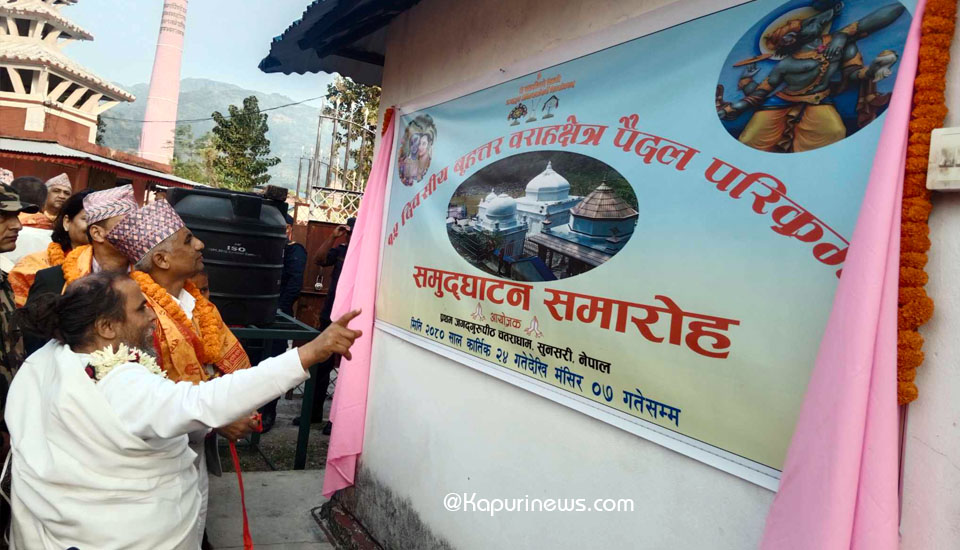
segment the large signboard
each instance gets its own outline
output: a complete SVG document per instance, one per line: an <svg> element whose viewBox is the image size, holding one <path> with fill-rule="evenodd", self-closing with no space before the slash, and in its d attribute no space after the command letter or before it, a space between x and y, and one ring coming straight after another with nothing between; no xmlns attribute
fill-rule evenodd
<svg viewBox="0 0 960 550"><path fill-rule="evenodd" d="M697 450L689 454L729 460L775 480L782 465L856 221L911 18L912 3L859 0L757 0L680 24L401 116L387 210L377 316L381 328L586 411L599 418Z"/></svg>

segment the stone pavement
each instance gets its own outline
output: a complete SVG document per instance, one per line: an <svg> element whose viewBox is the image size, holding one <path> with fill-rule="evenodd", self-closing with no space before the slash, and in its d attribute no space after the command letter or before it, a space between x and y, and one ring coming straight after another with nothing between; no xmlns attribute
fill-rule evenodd
<svg viewBox="0 0 960 550"><path fill-rule="evenodd" d="M330 544L311 514L311 510L320 506L328 500L321 495L323 470L303 470L301 471L247 472L243 475L248 516L253 541L257 550L334 550L334 546ZM223 477L210 476L210 508L207 520L208 539L216 550L242 550L242 518L237 480L234 473L225 471Z"/></svg>

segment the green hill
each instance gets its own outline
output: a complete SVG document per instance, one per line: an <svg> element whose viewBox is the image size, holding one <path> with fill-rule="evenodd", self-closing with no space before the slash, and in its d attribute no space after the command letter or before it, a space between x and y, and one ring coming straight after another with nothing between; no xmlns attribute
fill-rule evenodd
<svg viewBox="0 0 960 550"><path fill-rule="evenodd" d="M271 184L296 189L298 160L302 154L308 155L315 145L319 108L304 103L269 112L268 124L272 155L281 158L281 162L268 170L272 177ZM182 80L178 108L178 120L208 118L214 110L225 113L229 104L241 105L244 98L252 95L257 96L261 109L292 103L297 100L278 94L272 94L248 90L232 84L210 80L189 78ZM148 89L147 83L123 87L138 97L134 103L123 103L105 113L105 145L118 150L136 152L143 123L112 120L108 117L123 119L143 120ZM189 123L196 138L214 128L213 121ZM318 90L317 96L324 90Z"/></svg>

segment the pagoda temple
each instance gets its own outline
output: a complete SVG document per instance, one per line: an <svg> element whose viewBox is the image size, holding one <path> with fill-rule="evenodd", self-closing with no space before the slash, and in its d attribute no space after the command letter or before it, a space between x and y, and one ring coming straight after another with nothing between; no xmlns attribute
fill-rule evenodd
<svg viewBox="0 0 960 550"><path fill-rule="evenodd" d="M604 181L570 211L569 224L548 228L528 240L537 246L537 254L552 271L562 273L564 277L570 277L589 270L605 262L622 249L633 233L639 217L638 212L619 196Z"/></svg>
<svg viewBox="0 0 960 550"><path fill-rule="evenodd" d="M195 186L193 182L172 175L168 164L141 159L134 154L117 151L96 144L98 117L121 102L134 102L133 95L81 66L64 53L63 47L73 41L93 41L92 34L64 16L61 9L75 4L78 0L1 0L0 5L0 167L11 170L15 176L33 176L46 179L61 173L67 174L75 191L89 187L99 189L132 183L141 201L147 189L157 186Z"/></svg>
<svg viewBox="0 0 960 550"><path fill-rule="evenodd" d="M26 131L57 136L63 136L94 143L96 138L98 116L121 102L134 101L134 96L83 68L62 52L63 46L76 40L93 40L91 34L62 15L60 6L74 4L76 0L14 0L0 3L0 113L6 127L12 120Z"/></svg>

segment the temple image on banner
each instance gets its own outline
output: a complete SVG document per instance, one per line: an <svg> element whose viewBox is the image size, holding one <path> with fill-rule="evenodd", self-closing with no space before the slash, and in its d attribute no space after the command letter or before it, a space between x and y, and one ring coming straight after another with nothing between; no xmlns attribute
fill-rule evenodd
<svg viewBox="0 0 960 550"><path fill-rule="evenodd" d="M475 266L491 274L521 281L537 282L568 278L590 270L604 263L623 248L634 232L639 216L638 212L611 187L602 175L598 181L585 178L577 187L589 189L585 196L572 195L570 181L555 169L551 160L547 160L542 171L525 184L522 196L514 197L507 193L490 187L485 195L477 197L476 212L471 217L469 195L459 197L467 204L458 204L456 195L448 208L447 229L450 240L457 252Z"/></svg>

